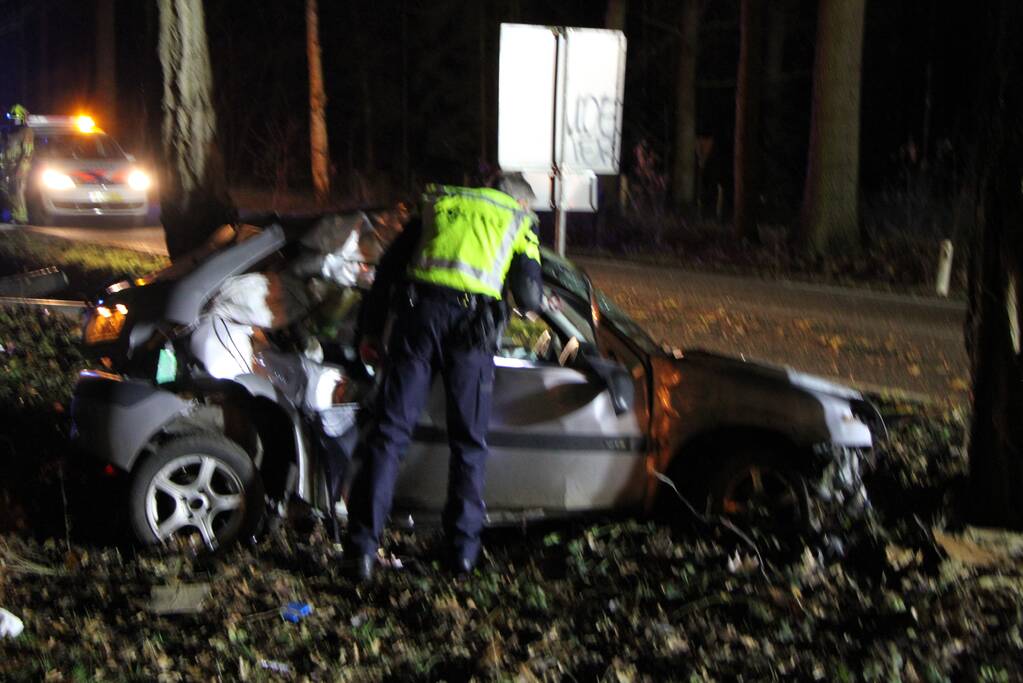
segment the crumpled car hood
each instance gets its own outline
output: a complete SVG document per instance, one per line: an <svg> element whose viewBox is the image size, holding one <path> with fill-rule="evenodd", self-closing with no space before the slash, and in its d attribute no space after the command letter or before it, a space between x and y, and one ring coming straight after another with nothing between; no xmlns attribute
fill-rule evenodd
<svg viewBox="0 0 1023 683"><path fill-rule="evenodd" d="M782 382L813 392L853 400L862 399L861 393L851 388L818 376L795 370L789 367L776 366L701 350L685 351L679 361L684 364L691 364L730 375L743 375Z"/></svg>

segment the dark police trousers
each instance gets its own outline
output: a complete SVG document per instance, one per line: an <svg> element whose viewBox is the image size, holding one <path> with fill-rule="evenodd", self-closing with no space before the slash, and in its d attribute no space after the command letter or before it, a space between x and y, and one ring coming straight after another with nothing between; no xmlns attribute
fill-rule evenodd
<svg viewBox="0 0 1023 683"><path fill-rule="evenodd" d="M379 420L364 443L363 464L352 487L349 503L349 547L361 554L375 553L390 509L399 466L406 453L415 424L428 397L434 370L439 370L445 385L448 439L451 453L446 504L443 514L444 530L456 556L476 561L485 511L483 496L487 452L486 435L490 414L494 375L493 351L485 348L470 348L460 327L471 313L457 291L423 286L417 302L398 311L388 351L390 363L385 372L379 398Z"/></svg>

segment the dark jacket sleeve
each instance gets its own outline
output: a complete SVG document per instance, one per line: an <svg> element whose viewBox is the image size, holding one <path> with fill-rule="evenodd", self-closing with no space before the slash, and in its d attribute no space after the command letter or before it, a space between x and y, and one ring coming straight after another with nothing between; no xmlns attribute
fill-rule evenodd
<svg viewBox="0 0 1023 683"><path fill-rule="evenodd" d="M417 248L422 232L421 221L417 218L409 222L383 254L375 270L373 285L370 290L363 298L360 310L358 332L358 337L382 335L389 311L393 291L405 283L407 270Z"/></svg>
<svg viewBox="0 0 1023 683"><path fill-rule="evenodd" d="M542 305L542 297L543 293L541 264L525 254L517 254L513 257L508 276L508 283L512 294L519 309L529 311L539 311Z"/></svg>

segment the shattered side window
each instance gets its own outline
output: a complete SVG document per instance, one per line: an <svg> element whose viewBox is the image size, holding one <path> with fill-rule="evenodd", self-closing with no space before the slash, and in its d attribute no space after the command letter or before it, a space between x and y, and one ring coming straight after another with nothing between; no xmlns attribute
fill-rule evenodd
<svg viewBox="0 0 1023 683"><path fill-rule="evenodd" d="M589 303L589 291L585 275L577 267L567 260L558 256L545 248L542 252L542 268L545 277L556 281L585 305ZM620 332L628 337L648 353L657 352L658 346L640 326L611 301L609 297L598 289L594 289L597 301L602 316L611 322Z"/></svg>
<svg viewBox="0 0 1023 683"><path fill-rule="evenodd" d="M558 256L553 252L543 249L541 259L542 270L545 278L553 279L573 295L585 302L589 300L588 289L585 277L575 266L568 261Z"/></svg>

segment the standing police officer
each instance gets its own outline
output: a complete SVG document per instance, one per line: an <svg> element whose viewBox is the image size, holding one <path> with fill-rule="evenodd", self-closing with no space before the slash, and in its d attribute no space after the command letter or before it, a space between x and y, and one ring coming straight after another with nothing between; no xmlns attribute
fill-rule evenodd
<svg viewBox="0 0 1023 683"><path fill-rule="evenodd" d="M397 294L386 368L380 389L378 421L364 443L363 465L353 485L349 502L349 535L346 552L356 579L365 580L372 576L381 535L391 506L397 474L418 418L428 396L434 372L440 370L445 386L448 435L451 453L447 498L442 519L448 545L450 567L461 574L471 571L478 558L485 508L483 498L488 427L494 378L493 358L505 311L502 296L506 275L518 306L531 311L540 308L542 289L536 217L528 208L534 194L519 174L503 176L497 183L500 189L428 186L420 223L411 222L380 260L372 290L362 305L360 353L372 365L381 353L380 341L392 295Z"/></svg>

